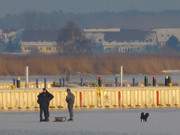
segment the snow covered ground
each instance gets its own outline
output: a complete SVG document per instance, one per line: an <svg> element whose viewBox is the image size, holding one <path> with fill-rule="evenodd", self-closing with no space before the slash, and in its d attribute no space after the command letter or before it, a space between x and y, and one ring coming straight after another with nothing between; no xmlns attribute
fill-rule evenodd
<svg viewBox="0 0 180 135"><path fill-rule="evenodd" d="M51 112L51 122L45 123L39 123L39 112L0 112L0 135L180 135L180 110L173 110L143 110L150 113L150 120L146 123L141 123L139 117L141 110L125 110L127 111L119 110L101 110L81 111L75 113L75 122L63 122L65 123L52 122L55 115L56 116L69 116L64 112Z"/></svg>

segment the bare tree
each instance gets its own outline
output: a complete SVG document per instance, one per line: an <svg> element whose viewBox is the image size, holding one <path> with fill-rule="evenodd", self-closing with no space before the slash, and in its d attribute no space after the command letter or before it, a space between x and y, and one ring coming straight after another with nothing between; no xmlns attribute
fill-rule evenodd
<svg viewBox="0 0 180 135"><path fill-rule="evenodd" d="M81 54L92 53L93 47L95 46L93 42L90 40L86 39L84 33L80 28L79 26L72 22L69 22L59 31L58 38L57 40L62 52L65 54Z"/></svg>

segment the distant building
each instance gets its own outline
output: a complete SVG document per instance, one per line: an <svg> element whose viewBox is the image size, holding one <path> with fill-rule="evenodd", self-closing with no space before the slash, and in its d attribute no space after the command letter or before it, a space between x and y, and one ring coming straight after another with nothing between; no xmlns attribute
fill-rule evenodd
<svg viewBox="0 0 180 135"><path fill-rule="evenodd" d="M22 53L28 54L31 53L38 53L49 54L53 54L58 53L58 47L56 42L38 41L40 42L23 42L22 40L21 45L21 49Z"/></svg>
<svg viewBox="0 0 180 135"><path fill-rule="evenodd" d="M126 29L114 28L104 28L106 29L100 28L96 29L84 29L83 31L85 35L86 38L89 39L98 45L103 47L104 52L110 52L129 53L140 52L144 50L144 48L149 47L153 47L158 45L162 46L166 45L166 43L171 36L176 36L179 41L180 39L180 28L160 28L149 30ZM35 53L54 54L59 52L63 52L63 50L58 44L57 46L58 31L50 30L37 30L27 31L28 30L24 31L22 35L21 48L22 53ZM12 32L8 33L7 37L12 37L16 34ZM1 36L3 32L1 31L0 31L0 38L4 36ZM93 50L97 50L99 49L95 49Z"/></svg>
<svg viewBox="0 0 180 135"><path fill-rule="evenodd" d="M57 39L57 33L59 32L55 31L38 30L36 31L24 31L22 38L21 45L21 49L22 53L28 54L29 53L37 53L50 54L54 54L58 53L59 49L56 41Z"/></svg>
<svg viewBox="0 0 180 135"><path fill-rule="evenodd" d="M4 30L0 29L0 42L4 43L5 44L9 42L11 40L15 38L16 38L16 34L17 34L15 30Z"/></svg>
<svg viewBox="0 0 180 135"><path fill-rule="evenodd" d="M104 29L101 28L97 29L84 29L84 31L86 38L94 41L98 43L100 43L104 42L104 39L105 33L111 32L115 33L116 32L120 32L120 29L118 28L110 28Z"/></svg>
<svg viewBox="0 0 180 135"><path fill-rule="evenodd" d="M138 41L130 42L124 41L126 42L117 42L113 41L115 42L103 42L104 50L106 52L112 52L127 53L139 52L143 51L143 49L147 46L152 46L155 44L151 42L145 42L141 41L143 42Z"/></svg>
<svg viewBox="0 0 180 135"><path fill-rule="evenodd" d="M84 30L86 37L95 41L102 44L105 52L116 52L125 53L138 52L142 50L143 50L144 47L148 46L152 46L157 45L156 36L155 32L151 31L147 31L130 29L124 29L113 28L109 29L86 29Z"/></svg>
<svg viewBox="0 0 180 135"><path fill-rule="evenodd" d="M166 44L166 43L171 36L173 36L177 37L177 38L180 42L180 28L158 28L156 29L151 30L155 32L156 32L157 37L158 41L158 42L161 46L165 46Z"/></svg>

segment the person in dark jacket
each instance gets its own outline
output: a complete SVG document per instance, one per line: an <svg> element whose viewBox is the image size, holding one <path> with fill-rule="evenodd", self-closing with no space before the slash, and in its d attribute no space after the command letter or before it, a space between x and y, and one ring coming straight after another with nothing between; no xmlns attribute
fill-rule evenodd
<svg viewBox="0 0 180 135"><path fill-rule="evenodd" d="M40 122L45 121L49 121L49 105L50 101L55 97L50 93L48 92L46 88L43 88L43 90L38 96L38 100L37 101L40 107ZM43 112L44 114L44 120L43 117Z"/></svg>
<svg viewBox="0 0 180 135"><path fill-rule="evenodd" d="M66 102L67 102L70 119L69 117L68 121L73 121L73 109L75 98L74 94L73 94L69 88L67 90Z"/></svg>

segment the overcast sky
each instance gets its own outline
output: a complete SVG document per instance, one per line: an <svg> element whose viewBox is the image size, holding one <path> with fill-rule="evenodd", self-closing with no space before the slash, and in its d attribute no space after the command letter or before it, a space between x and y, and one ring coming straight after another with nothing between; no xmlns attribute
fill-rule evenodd
<svg viewBox="0 0 180 135"><path fill-rule="evenodd" d="M86 12L105 11L118 11L133 10L148 11L152 11L173 10L179 10L180 8L180 0L0 0L0 14L3 15L6 13L14 13L26 11L37 10L50 12L48 11L61 10L65 12Z"/></svg>

